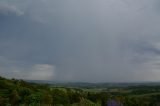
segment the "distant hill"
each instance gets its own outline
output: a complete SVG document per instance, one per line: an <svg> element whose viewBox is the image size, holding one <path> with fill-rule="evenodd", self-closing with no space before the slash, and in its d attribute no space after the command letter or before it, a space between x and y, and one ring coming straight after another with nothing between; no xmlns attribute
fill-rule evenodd
<svg viewBox="0 0 160 106"><path fill-rule="evenodd" d="M142 86L159 86L160 84L160 82L109 82L103 83L99 82L101 83L97 83L81 82L71 82L55 81L39 80L25 80L28 82L33 83L44 84L48 84L54 86L61 86L70 87L74 87L89 88L104 88L119 87L127 87Z"/></svg>

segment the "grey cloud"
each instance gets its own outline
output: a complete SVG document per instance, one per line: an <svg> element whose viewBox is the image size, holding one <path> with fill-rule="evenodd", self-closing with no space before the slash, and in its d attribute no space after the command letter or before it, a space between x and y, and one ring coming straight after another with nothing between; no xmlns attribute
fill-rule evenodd
<svg viewBox="0 0 160 106"><path fill-rule="evenodd" d="M15 15L19 16L24 14L25 13L16 7L16 6L3 3L1 3L0 6L0 14L5 15Z"/></svg>
<svg viewBox="0 0 160 106"><path fill-rule="evenodd" d="M0 71L1 69L0 74L8 78L15 78L28 80L32 79L33 80L51 80L55 79L55 75L54 70L55 72L55 66L47 64L33 64L22 61L19 61L9 60L3 57L3 58L1 57L2 60L0 62L0 68L1 66Z"/></svg>
<svg viewBox="0 0 160 106"><path fill-rule="evenodd" d="M31 74L32 68L38 64L46 64L55 67L54 72L54 79L64 81L88 81L92 82L107 81L125 81L160 80L156 77L156 79L148 78L151 73L154 75L159 72L153 71L158 69L152 64L157 64L155 58L159 56L159 47L158 45L160 41L159 35L160 31L159 30L160 24L159 20L160 16L156 11L155 4L158 1L142 0L118 0L120 1L112 0L105 0L99 1L95 0L79 1L70 0L68 1L64 0L60 1L42 0L38 1L38 0L33 1L29 0L27 2L23 0L21 2L15 1L6 1L5 3L12 7L11 5L20 10L24 11L24 14L20 16L7 16L2 14L4 18L0 17L0 21L3 25L0 25L0 56L7 58L10 61L16 61L13 65L18 71ZM0 73L7 76L11 71L1 71ZM19 78L26 76L23 74L18 74ZM13 70L11 69L7 69L3 66L4 70ZM4 60L0 63L6 64ZM28 76L31 80L34 77ZM42 76L42 79L47 78ZM41 70L38 71L43 74ZM33 74L37 72L33 72Z"/></svg>

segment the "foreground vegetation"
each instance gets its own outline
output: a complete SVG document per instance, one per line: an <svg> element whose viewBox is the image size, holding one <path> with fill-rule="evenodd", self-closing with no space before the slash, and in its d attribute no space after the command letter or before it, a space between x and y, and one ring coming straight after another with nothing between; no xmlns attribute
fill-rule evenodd
<svg viewBox="0 0 160 106"><path fill-rule="evenodd" d="M111 100L113 100L120 104L122 104L125 106L160 106L160 86L152 85L153 86L145 85L141 85L129 87L121 87L95 88L97 87L91 88L87 87L79 88L73 87L75 88L67 87L59 87L48 85L43 84L29 83L25 81L21 80L11 79L6 79L2 77L0 77L0 106L107 106L107 102Z"/></svg>

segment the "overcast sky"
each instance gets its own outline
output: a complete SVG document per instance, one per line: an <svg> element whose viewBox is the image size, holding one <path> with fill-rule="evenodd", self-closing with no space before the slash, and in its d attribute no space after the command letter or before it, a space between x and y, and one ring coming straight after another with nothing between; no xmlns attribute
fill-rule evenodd
<svg viewBox="0 0 160 106"><path fill-rule="evenodd" d="M37 80L75 81L94 82L117 82L150 81L160 81L160 6L160 0L0 0L0 75L9 78L15 78Z"/></svg>

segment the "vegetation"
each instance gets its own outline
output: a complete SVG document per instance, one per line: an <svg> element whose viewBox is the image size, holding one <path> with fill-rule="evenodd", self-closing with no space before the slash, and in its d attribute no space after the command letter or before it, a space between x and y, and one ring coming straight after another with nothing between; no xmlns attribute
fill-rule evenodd
<svg viewBox="0 0 160 106"><path fill-rule="evenodd" d="M159 106L160 104L160 86L156 85L149 86L143 85L145 86L139 85L135 86L115 87L100 87L96 88L96 86L94 86L94 88L88 86L83 88L77 87L79 88L73 87L59 87L51 85L32 83L30 83L22 80L10 79L6 79L2 77L0 77L0 106L107 106L107 102L110 101L116 101L116 103L123 104L123 106Z"/></svg>

